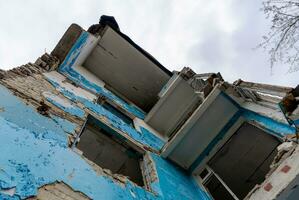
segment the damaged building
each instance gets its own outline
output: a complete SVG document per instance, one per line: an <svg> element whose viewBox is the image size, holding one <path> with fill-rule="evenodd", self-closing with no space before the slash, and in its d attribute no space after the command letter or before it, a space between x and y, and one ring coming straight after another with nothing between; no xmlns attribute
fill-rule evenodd
<svg viewBox="0 0 299 200"><path fill-rule="evenodd" d="M299 87L294 88L254 83L238 80L233 83L227 83L219 73L208 73L196 74L192 69L185 67L180 71L170 71L118 29L108 24L102 25L94 34L86 31L76 24L72 24L51 53L43 55L34 62L6 71L0 71L0 199L60 200L145 199L235 200L239 199L258 200L283 199L292 200L299 199L299 149L298 145L299 109Z"/></svg>

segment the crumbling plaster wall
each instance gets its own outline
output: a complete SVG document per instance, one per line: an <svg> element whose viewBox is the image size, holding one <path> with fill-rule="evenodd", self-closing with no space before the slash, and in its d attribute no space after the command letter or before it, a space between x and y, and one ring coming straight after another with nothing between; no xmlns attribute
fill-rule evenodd
<svg viewBox="0 0 299 200"><path fill-rule="evenodd" d="M156 178L151 179L151 192L137 186L125 177L110 174L109 170L104 170L85 159L69 148L70 139L74 138L79 131L87 115L87 112L91 113L101 120L105 119L109 125L118 130L143 148L157 153L164 143L153 135L147 130L141 133L124 125L122 121L108 112L94 101L98 98L93 94L71 84L65 80L58 82L60 76L57 72L53 72L57 77L47 74L43 75L44 70L34 72L30 71L27 75L3 72L4 76L0 81L5 87L0 86L0 138L0 150L2 154L0 161L0 199L23 199L35 196L45 190L46 185L61 182L68 185L72 190L83 194L92 199L172 199L176 198L185 199L209 199L207 194L198 188L190 175L186 174L177 167L154 153L150 153L156 170Z"/></svg>
<svg viewBox="0 0 299 200"><path fill-rule="evenodd" d="M35 197L31 197L26 200L91 200L87 196L79 192L74 191L74 190L65 184L61 182L57 182L52 184L46 185L42 187L38 190L38 195Z"/></svg>
<svg viewBox="0 0 299 200"><path fill-rule="evenodd" d="M0 115L0 134L2 139L0 141L0 151L3 153L0 159L0 165L1 169L0 174L1 189L4 190L15 188L14 196L7 196L0 192L0 198L15 199L22 199L27 197L36 195L39 187L58 181L62 181L70 186L75 190L83 193L93 199L157 199L162 198L163 193L157 196L139 187L128 181L122 185L116 181L104 174L98 174L93 167L68 147L66 130L74 134L77 125L64 119L55 117L54 119L41 115L35 111L33 107L27 105L14 96L5 88L1 86L0 91L2 97L0 101L1 110ZM182 188L177 191L176 195L189 196L195 199L205 195L195 186L190 178L178 169L174 169L176 174L169 178L165 173L173 166L155 155L156 166L157 164L161 169L158 175L170 183L162 183L164 184L180 184ZM167 166L165 169L159 162ZM181 182L178 177L185 181ZM169 199L166 194L165 199Z"/></svg>
<svg viewBox="0 0 299 200"><path fill-rule="evenodd" d="M86 33L83 32L71 49L64 62L60 65L59 71L61 72L74 82L82 87L94 92L96 94L105 96L112 100L117 102L120 106L124 107L127 111L142 119L143 119L145 114L141 115L140 112L129 105L128 104L112 94L100 85L93 81L89 80L77 71L76 70L76 66L81 64L80 61L84 60L84 56L87 54L83 54L83 58L80 54L90 48L89 43L90 36ZM236 104L239 110L239 117L245 118L243 120L249 121L264 129L268 132L282 138L287 135L295 135L295 129L289 126L285 121L282 116L280 112L272 109L259 109L264 106L261 106L256 104L252 106L252 104L249 106L245 105L245 103L239 104L235 101L228 96L230 95L224 95ZM82 99L74 97L74 93L70 94L71 93L65 91L65 86L57 84L57 80L53 82L53 78L46 75L49 81L59 89L63 94L69 98L82 103L86 107L96 113L98 115L103 116L107 119L103 119L103 122L107 120L111 122L115 121L112 117L108 115L100 109ZM142 144L146 144L153 149L160 149L153 146L148 138L144 138L146 136L143 132L143 138L140 138L134 131L128 129L128 127L121 124L111 123L116 129L120 129L122 132L129 133L129 138L133 138ZM153 134L146 134L149 136L153 136ZM216 137L221 139L223 137ZM222 92L225 94L225 91Z"/></svg>
<svg viewBox="0 0 299 200"><path fill-rule="evenodd" d="M271 171L266 175L266 179L262 184L258 185L249 193L245 199L249 200L266 200L270 199L283 200L287 199L288 200L298 199L298 184L299 162L298 156L299 150L298 144L291 142L286 142L278 146L278 153L271 166Z"/></svg>
<svg viewBox="0 0 299 200"><path fill-rule="evenodd" d="M157 156L153 155L156 164L159 179L153 185L161 196L156 196L134 185L130 182L123 184L118 183L103 173L99 175L87 162L67 147L67 133L75 134L80 121L78 117L83 117L82 111L86 105L90 108L95 107L92 103L95 98L92 94L80 96L88 99L81 100L81 106L75 106L75 103L68 100L79 101L80 93L76 95L71 93L82 89L69 88L63 82L57 81L58 77L62 77L56 71L49 74L45 74L46 79L57 82L47 82L42 74L35 74L25 77L19 77L0 81L11 87L10 90L15 92L28 104L26 96L32 96L36 105L40 101L44 101L52 109L60 113L56 116L50 113L50 118L37 113L33 107L26 105L15 97L9 91L2 87L0 91L1 95L6 98L1 98L1 124L0 128L1 137L5 139L0 146L2 152L7 152L5 157L1 158L0 163L2 171L1 189L17 188L14 197L1 195L6 198L23 198L37 194L38 188L56 181L62 181L71 186L74 190L83 192L91 198L98 199L97 197L110 199L111 198L126 199L130 197L155 199L156 198L172 199L181 195L185 198L196 199L208 199L207 195L194 185L191 179L176 167ZM103 110L97 108L97 112L103 114ZM179 190L177 190L177 184L181 185ZM106 196L109 193L116 194ZM50 76L56 74L57 77ZM67 98L61 94L67 95ZM257 117L251 117L253 120ZM104 193L102 188L105 188ZM113 192L106 192L112 190Z"/></svg>
<svg viewBox="0 0 299 200"><path fill-rule="evenodd" d="M123 121L113 114L101 106L100 104L96 103L96 96L88 91L78 87L76 87L71 84L66 82L65 79L67 78L55 71L44 74L46 78L62 95L66 97L73 102L76 102L79 108L86 110L89 113L93 114L95 118L99 119L102 122L109 127L113 128L117 132L125 138L137 144L141 147L146 146L148 150L149 148L158 153L163 146L165 142L153 134L146 130L141 133L134 128L128 125Z"/></svg>
<svg viewBox="0 0 299 200"><path fill-rule="evenodd" d="M84 58L79 56L87 56L81 53L92 46L88 45L88 33L83 32L77 39L58 70L66 76L55 71L46 72L57 68L55 59L50 59L50 65L42 59L35 63L26 65L7 72L0 70L0 83L4 86L0 86L0 137L0 151L5 153L0 158L0 197L4 199L22 199L37 195L39 187L42 191L44 186L58 182L62 182L66 184L73 190L81 193L92 199L210 199L208 195L198 187L191 176L158 155L160 151L166 142L154 135L145 126L137 130L125 124L121 119L109 112L96 102L99 96L107 98L137 118L144 119L146 114L133 105L127 103L106 89L96 81L84 77L76 68ZM111 174L83 158L72 150L69 145L79 132L88 114L92 115L119 134L126 140L149 152L156 170L155 177L151 177L150 192L135 185L126 178L121 176ZM293 128L262 113L257 113L238 105L240 116L261 126L268 131L281 137L295 133Z"/></svg>

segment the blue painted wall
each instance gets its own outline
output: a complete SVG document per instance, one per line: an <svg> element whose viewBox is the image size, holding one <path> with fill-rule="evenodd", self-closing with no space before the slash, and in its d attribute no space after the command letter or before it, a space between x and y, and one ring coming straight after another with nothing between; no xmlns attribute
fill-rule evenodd
<svg viewBox="0 0 299 200"><path fill-rule="evenodd" d="M12 197L5 195L0 192L0 199L22 199L37 194L38 188L46 184L53 183L57 181L63 181L75 190L80 191L94 199L201 199L208 199L208 196L197 187L191 177L172 164L156 155L152 154L153 159L157 167L157 173L159 178L155 185L158 196L139 187L128 181L124 187L115 182L111 177L97 174L89 164L67 146L67 134L73 134L77 125L53 115L51 118L40 115L33 108L25 104L12 94L5 87L0 86L0 94L2 98L0 100L0 150L1 154L0 159L0 190L12 188L16 187L16 194Z"/></svg>
<svg viewBox="0 0 299 200"><path fill-rule="evenodd" d="M129 125L120 118L112 113L101 105L85 98L76 95L73 91L69 90L62 85L61 85L53 79L48 78L48 81L55 87L60 91L61 91L64 96L68 98L74 102L78 102L85 106L88 109L99 116L100 116L104 117L109 124L116 129L120 130L121 131L129 136L141 144L148 146L153 149L157 151L161 150L165 143L165 142L153 134L148 131L142 131L142 133L138 132L136 129Z"/></svg>
<svg viewBox="0 0 299 200"><path fill-rule="evenodd" d="M252 111L244 109L242 109L242 116L248 121L252 121L259 124L262 127L270 133L277 136L278 137L282 138L287 135L292 135L296 133L296 132L295 128L287 124L286 124L279 122L276 121L271 118L264 116L261 115Z"/></svg>

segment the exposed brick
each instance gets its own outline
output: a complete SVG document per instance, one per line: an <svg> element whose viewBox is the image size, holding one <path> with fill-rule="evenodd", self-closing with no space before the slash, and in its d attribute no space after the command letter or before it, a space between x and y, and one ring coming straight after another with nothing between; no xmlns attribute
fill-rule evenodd
<svg viewBox="0 0 299 200"><path fill-rule="evenodd" d="M27 200L91 200L87 196L79 192L75 191L70 187L67 185L61 182L57 182L57 183L46 185L40 188L38 192L38 195L35 197L28 198Z"/></svg>

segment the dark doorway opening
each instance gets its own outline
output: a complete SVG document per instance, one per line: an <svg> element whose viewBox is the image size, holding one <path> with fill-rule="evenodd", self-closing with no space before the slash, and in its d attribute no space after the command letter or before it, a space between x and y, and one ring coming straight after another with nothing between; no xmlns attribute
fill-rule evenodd
<svg viewBox="0 0 299 200"><path fill-rule="evenodd" d="M139 153L133 148L125 142L125 140L116 134L108 128L103 126L100 122L93 117L89 116L83 131L81 134L80 139L76 146L80 150L83 152L83 156L92 161L96 164L103 168L111 170L112 173L117 174L121 174L127 176L130 180L134 182L140 186L144 186L143 176L141 171L140 164L143 160L143 154Z"/></svg>
<svg viewBox="0 0 299 200"><path fill-rule="evenodd" d="M244 123L230 139L214 156L209 162L208 165L213 171L237 197L237 198L242 199L253 189L255 185L263 182L267 173L270 169L270 165L277 153L276 147L281 143L277 138L254 126L248 123ZM208 185L205 185L210 192L213 197L217 200L221 199L222 200L230 199L232 198L227 196L227 192L215 178L211 178ZM221 196L226 197L228 198L220 198Z"/></svg>

